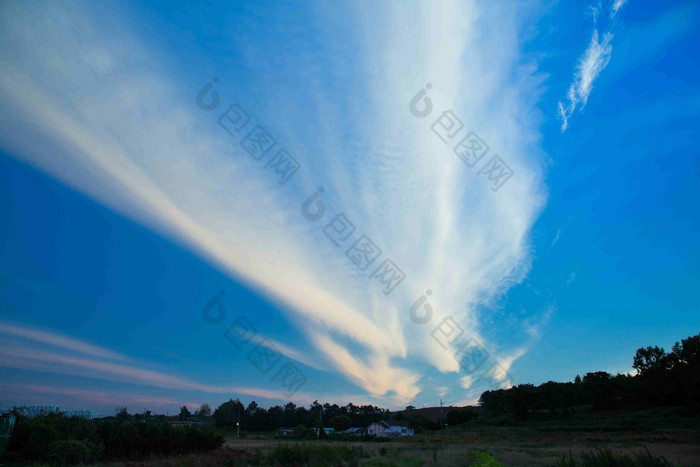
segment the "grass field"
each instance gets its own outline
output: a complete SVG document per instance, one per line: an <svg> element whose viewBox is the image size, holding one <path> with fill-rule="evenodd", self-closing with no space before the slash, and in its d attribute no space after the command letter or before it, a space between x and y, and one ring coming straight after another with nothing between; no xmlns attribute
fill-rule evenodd
<svg viewBox="0 0 700 467"><path fill-rule="evenodd" d="M610 448L616 452L632 455L644 452L644 447L655 457L663 457L674 465L700 466L700 444L696 442L670 441L666 437L673 437L675 433L668 433L660 439L656 437L632 436L611 437L603 433L572 437L547 435L529 438L518 435L518 441L510 441L506 439L509 433L502 431L481 436L466 437L462 440L451 438L432 437L428 439L419 437L411 442L395 442L383 443L363 442L351 443L324 441L229 440L223 448L214 452L178 458L108 465L199 466L231 465L309 465L408 466L462 466L466 465L547 466L558 465L561 459L571 453L576 459L580 454L600 448ZM295 451L300 451L297 456L280 454L280 451ZM678 439L687 438L689 434L681 432Z"/></svg>
<svg viewBox="0 0 700 467"><path fill-rule="evenodd" d="M700 418L687 416L679 409L666 408L643 411L595 414L583 410L568 418L554 418L546 414L535 414L526 422L516 423L511 420L481 418L462 426L420 433L415 436L384 442L369 441L299 440L275 439L273 433L249 433L240 439L233 433L227 433L224 447L210 453L138 463L115 463L110 466L143 465L161 466L268 465L357 466L374 467L459 466L560 466L567 467L581 465L600 466L631 465L662 466L673 465L700 466ZM586 452L596 459L587 463L580 463ZM644 454L646 458L637 461L635 455ZM626 454L631 460L621 459Z"/></svg>
<svg viewBox="0 0 700 467"><path fill-rule="evenodd" d="M156 460L145 463L109 464L114 465L204 466L223 465L317 465L398 466L453 466L476 465L538 466L558 465L562 457L572 454L575 459L583 453L603 448L630 455L643 452L645 448L655 457L663 457L674 465L700 466L700 439L697 431L684 429L647 432L582 432L566 433L544 432L513 427L492 427L473 431L467 430L460 433L441 432L437 434L417 435L413 439L380 443L374 442L303 441L266 439L232 438L227 440L223 448L210 453L171 459Z"/></svg>

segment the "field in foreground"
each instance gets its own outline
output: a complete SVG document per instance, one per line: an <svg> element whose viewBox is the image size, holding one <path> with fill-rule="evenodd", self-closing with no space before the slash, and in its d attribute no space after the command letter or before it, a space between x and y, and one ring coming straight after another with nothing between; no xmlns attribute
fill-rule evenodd
<svg viewBox="0 0 700 467"><path fill-rule="evenodd" d="M131 465L172 466L178 465L201 466L226 465L352 465L373 467L406 466L460 466L469 465L544 466L559 465L563 457L571 455L578 460L583 453L606 448L618 454L627 454L632 458L646 450L655 458L664 458L654 463L645 464L599 463L586 465L673 465L700 466L700 434L693 429L610 432L547 432L523 427L483 427L472 430L456 430L420 435L405 440L384 442L301 441L266 439L264 435L255 439L230 437L222 448L210 453L143 463L109 464L114 466Z"/></svg>

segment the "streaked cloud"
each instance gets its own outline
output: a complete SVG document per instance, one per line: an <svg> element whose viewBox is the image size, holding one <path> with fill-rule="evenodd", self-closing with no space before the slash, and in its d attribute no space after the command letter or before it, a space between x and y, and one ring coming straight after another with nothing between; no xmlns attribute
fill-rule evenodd
<svg viewBox="0 0 700 467"><path fill-rule="evenodd" d="M507 289L522 281L531 267L530 231L546 201L537 119L520 117L535 107L543 81L534 67L519 65L519 11L488 4L479 6L456 2L437 5L378 5L358 14L362 35L357 56L366 57L364 83L352 96L337 96L319 86L301 97L322 109L305 116L304 123L316 126L321 143L293 118L289 118L290 133L279 136L308 149L314 157L298 155L305 172L284 190L257 170L250 159L228 136L193 105L197 89L183 90L181 83L163 71L148 43L125 26L119 33L103 31L90 19L58 4L46 5L50 15L72 26L65 29L19 5L8 6L0 25L17 49L3 52L4 73L0 77L1 101L16 122L37 137L31 146L3 132L2 143L12 154L91 198L183 246L277 304L283 318L293 324L332 370L374 397L409 401L421 392L421 375L431 369L457 377L459 366L451 352L435 342L428 327L416 325L407 318L408 307L429 287L436 320L453 315L468 333L487 343L490 352L510 355L510 365L524 350L513 353L508 342L486 342L471 315L476 307L492 305ZM399 260L408 278L389 299L325 239L321 225L311 225L298 214L301 202L320 185L326 186L327 206L353 215L362 231L383 246L386 256ZM509 162L516 175L496 194L432 134L429 121L417 121L405 106L429 78L435 86L436 113L451 108ZM214 386L148 369L33 351L23 356L4 348L15 364L64 367L171 389L182 388L213 393L236 392L274 398L280 393L263 389ZM349 137L344 112L332 99L371 102L371 109ZM327 369L304 352L282 344L288 355L317 369ZM268 107L283 112L275 102L260 102L260 114ZM589 88L598 72L581 73ZM243 52L254 55L255 45L242 42ZM323 67L312 67L310 82L323 82L314 73ZM36 54L30 64L20 58L26 53ZM582 90L575 93L577 103L589 95ZM422 24L426 27L400 28L400 24ZM191 101L174 97L189 94Z"/></svg>
<svg viewBox="0 0 700 467"><path fill-rule="evenodd" d="M124 365L105 362L87 358L79 358L62 355L52 352L34 350L30 348L13 346L14 347L0 347L0 354L3 358L2 366L6 367L80 376L168 389L196 391L211 394L238 394L268 399L281 400L290 399L282 391L253 387L212 385L165 373L131 365ZM297 393L292 399L306 403L316 400L307 394Z"/></svg>
<svg viewBox="0 0 700 467"><path fill-rule="evenodd" d="M124 383L133 385L167 389L177 391L194 391L204 397L208 395L237 395L248 396L253 399L290 400L303 404L307 404L319 398L319 393L309 394L298 392L291 397L287 396L282 390L270 390L269 388L234 385L227 386L211 384L189 378L150 369L138 364L134 359L99 347L100 352L95 352L93 347L79 340L64 338L71 344L67 347L57 334L45 332L37 333L20 326L10 326L2 324L0 328L4 331L10 328L13 335L29 340L30 342L16 342L11 345L0 346L0 366L49 373L78 376L91 379ZM160 406L183 404L174 395L161 397L144 395L137 396L130 392L115 393L110 391L98 391L56 387L53 393L72 396L77 400L82 399L93 402L126 404L133 403ZM359 394L337 392L326 395L326 399L342 404L349 402L369 404L377 402ZM62 354L55 349L47 350L39 350L34 347L32 342L41 342L87 354L90 358ZM50 394L52 386L27 383L9 383L5 385L17 389L25 386L33 392ZM289 357L293 358L299 351L275 341L274 343ZM130 364L113 363L98 360L98 358L114 359L112 355L119 355L121 360L129 360ZM390 398L387 402L394 403Z"/></svg>
<svg viewBox="0 0 700 467"><path fill-rule="evenodd" d="M127 360L126 356L115 352L55 333L36 330L29 328L17 326L9 324L0 323L0 334L4 334L18 337L82 353L92 356L116 360Z"/></svg>
<svg viewBox="0 0 700 467"><path fill-rule="evenodd" d="M608 64L612 54L612 47L613 31L616 24L614 17L626 2L626 0L616 0L611 4L605 4L609 12L610 21L605 21L603 25L599 25L598 19L600 11L604 7L601 3L592 8L594 27L588 47L579 60L574 75L574 80L569 88L566 100L558 102L558 113L562 123L561 129L563 133L568 128L569 120L577 109L580 111L584 108L593 89L595 81Z"/></svg>
<svg viewBox="0 0 700 467"><path fill-rule="evenodd" d="M610 13L611 17L614 17L618 12L625 4L628 0L614 0Z"/></svg>
<svg viewBox="0 0 700 467"><path fill-rule="evenodd" d="M0 383L0 387L5 398L14 397L18 399L25 398L30 394L41 400L45 399L55 402L57 395L68 396L68 401L77 408L86 403L107 405L112 406L116 403L127 405L147 406L159 408L180 406L185 405L191 408L197 408L200 404L192 402L184 402L174 397L156 396L126 392L102 391L68 388L36 384L10 383Z"/></svg>

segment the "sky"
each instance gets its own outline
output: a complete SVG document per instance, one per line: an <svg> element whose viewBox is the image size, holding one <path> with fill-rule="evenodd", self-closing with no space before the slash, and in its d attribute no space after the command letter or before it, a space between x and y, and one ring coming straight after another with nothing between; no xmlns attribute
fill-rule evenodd
<svg viewBox="0 0 700 467"><path fill-rule="evenodd" d="M700 63L697 3L606 0L598 2L313 2L155 3L3 2L0 6L0 252L0 406L51 404L112 414L117 406L163 414L237 398L269 406L289 401L372 404L388 408L474 404L482 391L526 383L568 381L589 371L630 372L635 349L649 345L665 346L699 332L700 184Z"/></svg>

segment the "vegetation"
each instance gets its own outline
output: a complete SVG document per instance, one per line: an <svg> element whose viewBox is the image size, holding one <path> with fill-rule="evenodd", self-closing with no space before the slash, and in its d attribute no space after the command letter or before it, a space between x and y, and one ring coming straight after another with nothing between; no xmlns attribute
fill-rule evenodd
<svg viewBox="0 0 700 467"><path fill-rule="evenodd" d="M635 467L639 466L648 467L673 467L681 464L672 463L663 457L655 457L646 448L641 452L631 456L608 449L599 449L582 453L578 459L574 458L571 453L559 459L557 465L560 467Z"/></svg>
<svg viewBox="0 0 700 467"><path fill-rule="evenodd" d="M274 406L267 409L259 407L253 400L247 407L237 399L231 399L218 407L212 414L217 427L235 427L240 420L241 430L252 431L272 431L280 427L295 427L302 425L310 428L317 427L319 420L319 412L321 405L316 402L308 408L290 402L283 406ZM358 406L350 403L345 406L327 403L322 405L324 421L327 420L326 426L338 430L344 430L352 426L365 427L374 421L378 421L389 417L391 411L370 405Z"/></svg>
<svg viewBox="0 0 700 467"><path fill-rule="evenodd" d="M143 459L155 455L185 454L205 451L217 448L223 444L223 438L212 431L185 427L174 427L160 423L135 423L123 421L91 421L76 417L66 417L60 413L52 413L30 419L19 415L4 459L9 462L25 462L38 461L49 462L53 465L60 465L90 463L99 460L122 459Z"/></svg>
<svg viewBox="0 0 700 467"><path fill-rule="evenodd" d="M268 455L262 460L261 465L280 465L284 466L291 465L301 465L324 466L328 465L341 466L354 466L358 465L360 458L367 456L362 449L352 449L351 447L340 445L322 445L301 443L297 443L292 445L279 445Z"/></svg>
<svg viewBox="0 0 700 467"><path fill-rule="evenodd" d="M683 406L694 412L700 411L700 333L676 343L669 354L663 348L655 347L639 348L633 359L633 366L639 373L635 376L622 374L612 375L603 371L588 373L581 379L578 375L574 382L560 383L550 381L541 385L523 384L510 388L483 392L479 403L493 415L509 414L517 420L525 420L534 412L547 411L568 416L575 406L590 405L593 411L604 411L616 409L670 406Z"/></svg>
<svg viewBox="0 0 700 467"><path fill-rule="evenodd" d="M487 451L481 451L477 452L475 462L471 465L474 467L505 467L501 462L496 461L492 454Z"/></svg>
<svg viewBox="0 0 700 467"><path fill-rule="evenodd" d="M448 425L451 426L460 425L476 418L477 416L476 412L472 408L468 407L460 410L451 410L447 413L446 420Z"/></svg>

